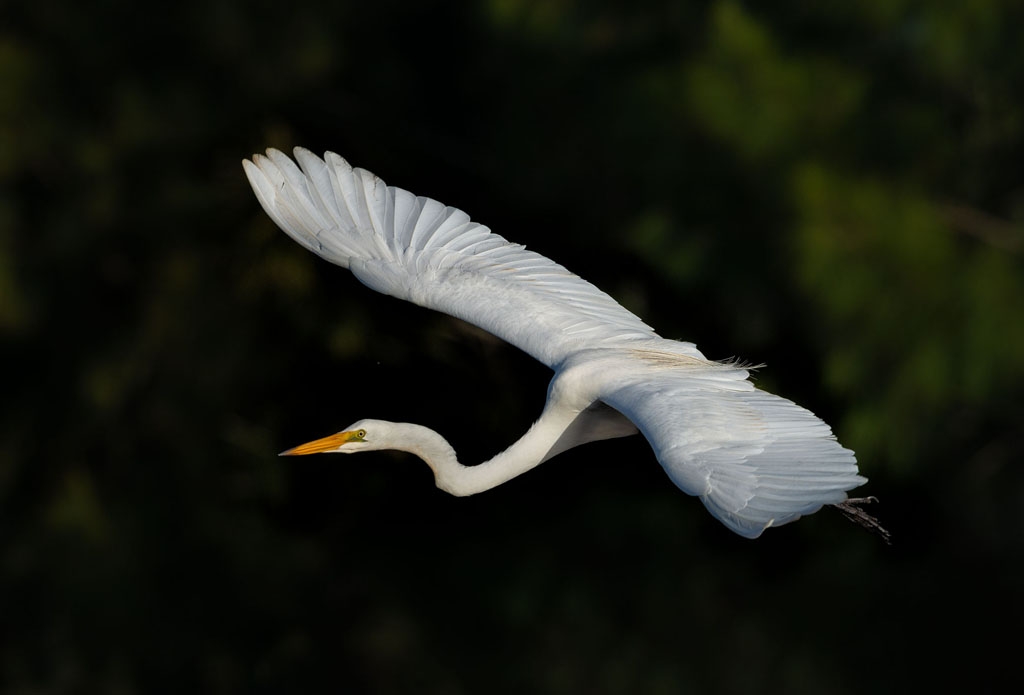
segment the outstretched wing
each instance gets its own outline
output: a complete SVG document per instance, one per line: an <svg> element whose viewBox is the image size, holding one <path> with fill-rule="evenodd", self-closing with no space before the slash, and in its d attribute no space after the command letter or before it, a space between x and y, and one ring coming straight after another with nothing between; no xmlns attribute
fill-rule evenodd
<svg viewBox="0 0 1024 695"><path fill-rule="evenodd" d="M242 164L260 203L278 226L303 246L331 262L350 269L359 280L374 290L464 319L509 342L552 368L580 347L594 347L656 337L653 330L599 289L547 258L508 241L473 221L462 211L386 184L373 174L351 166L340 156L328 152L323 160L307 150L297 147L294 153L299 165L274 148Z"/></svg>
<svg viewBox="0 0 1024 695"><path fill-rule="evenodd" d="M713 515L738 534L754 539L767 528L788 523L828 505L846 500L846 491L867 482L858 472L854 453L840 445L827 425L809 411L785 399L757 389L747 378L749 372L737 365L693 365L629 375L609 381L599 398L629 418L644 434L671 479L686 493L698 496Z"/></svg>

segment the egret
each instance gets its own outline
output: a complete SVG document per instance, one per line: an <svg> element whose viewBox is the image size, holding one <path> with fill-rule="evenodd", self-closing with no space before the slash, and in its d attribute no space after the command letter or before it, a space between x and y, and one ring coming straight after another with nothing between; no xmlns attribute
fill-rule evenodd
<svg viewBox="0 0 1024 695"><path fill-rule="evenodd" d="M489 461L468 467L458 462L454 449L439 433L420 425L363 419L334 434L290 449L281 455L399 450L416 455L429 464L438 487L456 496L472 495L500 485L560 453L584 443L642 433L671 480L685 492L700 499L713 516L742 537L756 538L767 528L785 524L832 504L848 510L847 491L863 484L853 452L839 444L829 427L811 412L790 401L754 387L743 364L708 360L693 343L665 339L602 291L546 257L503 239L455 208L393 186L329 151L322 159L304 148L295 148L293 160L274 148L243 162L244 171L263 209L282 230L311 252L349 271L370 289L466 320L521 349L554 370L541 416L518 441Z"/></svg>

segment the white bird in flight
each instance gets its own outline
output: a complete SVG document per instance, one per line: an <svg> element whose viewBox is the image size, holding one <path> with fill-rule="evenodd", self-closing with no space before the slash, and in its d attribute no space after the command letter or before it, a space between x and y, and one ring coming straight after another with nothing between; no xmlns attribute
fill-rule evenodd
<svg viewBox="0 0 1024 695"><path fill-rule="evenodd" d="M742 365L708 360L692 343L665 339L602 291L551 260L491 232L462 211L396 187L328 152L323 160L304 148L295 148L295 161L273 148L242 163L257 198L274 222L298 243L328 261L349 270L369 288L465 320L513 344L554 370L542 415L516 443L484 464L464 466L443 436L421 425L364 419L335 434L290 449L282 455L399 450L421 457L433 470L436 486L456 496L473 495L501 484L564 451L584 443L642 433L672 481L687 494L699 497L711 514L740 536L756 538L767 528L791 522L830 503L850 513L846 492L867 482L859 473L853 452L841 446L825 422L793 402L755 388Z"/></svg>

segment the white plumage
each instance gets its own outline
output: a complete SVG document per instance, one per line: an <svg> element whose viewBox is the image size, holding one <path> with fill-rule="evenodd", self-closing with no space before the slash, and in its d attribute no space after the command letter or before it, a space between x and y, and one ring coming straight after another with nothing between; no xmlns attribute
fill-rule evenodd
<svg viewBox="0 0 1024 695"><path fill-rule="evenodd" d="M789 401L754 388L742 366L708 361L693 344L662 339L645 323L594 286L545 257L505 240L457 209L394 187L330 152L322 159L305 149L295 149L296 163L276 149L242 162L251 185L269 217L298 243L329 261L346 268L371 289L464 319L511 343L555 370L542 416L519 441L491 460L476 466L461 466L447 442L437 433L417 425L363 419L339 433L284 452L290 454L398 449L418 454L433 468L438 486L456 495L472 494L496 486L574 445L641 432L674 482L687 493L699 496L712 514L739 535L757 538L766 527L788 523L825 505L844 502L847 491L864 483L852 452L839 445L828 426L810 412Z"/></svg>

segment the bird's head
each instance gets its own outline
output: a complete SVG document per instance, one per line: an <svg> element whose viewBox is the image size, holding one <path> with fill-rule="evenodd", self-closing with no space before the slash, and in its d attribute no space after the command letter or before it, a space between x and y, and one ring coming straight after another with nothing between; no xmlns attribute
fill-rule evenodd
<svg viewBox="0 0 1024 695"><path fill-rule="evenodd" d="M280 456L289 456L322 453L357 453L366 451L389 450L403 451L417 455L431 467L439 486L444 486L445 477L462 468L458 463L453 449L439 434L425 427L413 424L364 419L356 422L341 432L306 443L282 452Z"/></svg>
<svg viewBox="0 0 1024 695"><path fill-rule="evenodd" d="M291 456L321 453L352 453L389 448L386 444L389 423L375 420L360 420L342 431L328 436L305 443L282 452L279 456Z"/></svg>

